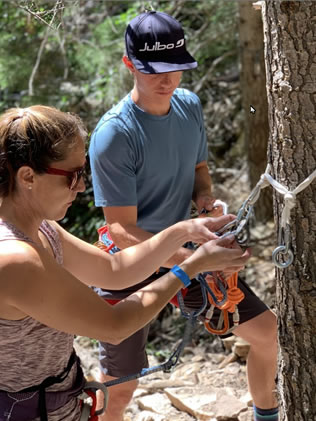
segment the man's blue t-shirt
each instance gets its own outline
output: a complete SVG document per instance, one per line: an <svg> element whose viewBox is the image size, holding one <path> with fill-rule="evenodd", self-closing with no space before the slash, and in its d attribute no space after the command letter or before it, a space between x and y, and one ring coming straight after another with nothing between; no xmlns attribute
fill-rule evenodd
<svg viewBox="0 0 316 421"><path fill-rule="evenodd" d="M207 160L207 146L201 105L198 96L185 89L176 89L171 99L171 107L168 115L158 116L149 114L140 109L132 100L129 94L102 117L92 135L89 151L95 200L96 206L138 206L137 225L148 232L156 233L181 220L189 219L195 174L195 166L199 163Z"/></svg>

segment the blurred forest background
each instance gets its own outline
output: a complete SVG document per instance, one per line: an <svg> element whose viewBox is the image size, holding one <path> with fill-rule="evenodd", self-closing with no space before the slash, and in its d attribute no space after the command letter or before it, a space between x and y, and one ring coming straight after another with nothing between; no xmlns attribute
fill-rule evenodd
<svg viewBox="0 0 316 421"><path fill-rule="evenodd" d="M178 0L128 1L92 0L54 1L0 0L0 112L15 106L25 107L34 104L45 104L79 114L91 133L100 117L132 88L132 78L121 62L124 51L124 31L128 22L135 16L146 9L165 11L180 21L184 27L188 49L199 63L197 70L183 73L182 85L198 94L202 102L209 145L209 164L213 173L227 173L243 169L247 163L244 138L244 112L242 107L240 73L239 2L232 0ZM91 180L88 180L86 193L80 195L62 222L71 232L90 242L96 241L96 228L104 223L102 211L94 207ZM231 195L239 193L232 190Z"/></svg>

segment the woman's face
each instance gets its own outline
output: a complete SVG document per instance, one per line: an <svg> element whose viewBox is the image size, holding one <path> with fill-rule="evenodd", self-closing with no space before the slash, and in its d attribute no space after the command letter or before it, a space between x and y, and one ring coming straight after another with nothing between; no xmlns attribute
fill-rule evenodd
<svg viewBox="0 0 316 421"><path fill-rule="evenodd" d="M72 189L69 188L70 180L68 176L56 174L45 174L36 175L37 182L34 184L32 193L37 200L35 212L40 212L40 217L45 219L58 220L64 218L68 209L76 198L78 192L83 192L85 189L85 184L83 179L81 176L76 186ZM57 170L61 170L69 172L73 172L84 167L86 162L84 141L79 137L68 156L64 160L53 163L51 167Z"/></svg>

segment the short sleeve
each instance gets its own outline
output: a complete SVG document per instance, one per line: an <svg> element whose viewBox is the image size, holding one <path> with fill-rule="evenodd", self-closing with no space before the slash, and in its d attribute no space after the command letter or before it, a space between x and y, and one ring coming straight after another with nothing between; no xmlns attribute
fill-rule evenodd
<svg viewBox="0 0 316 421"><path fill-rule="evenodd" d="M137 206L136 185L136 164L135 153L130 135L121 126L116 124L116 118L106 121L94 131L92 135L89 149L89 153L95 201L95 205L100 207L113 206Z"/></svg>
<svg viewBox="0 0 316 421"><path fill-rule="evenodd" d="M196 107L197 109L197 114L199 123L200 131L199 147L198 150L197 160L196 164L198 164L203 161L207 161L208 159L208 150L206 134L204 122L204 118L203 113L202 106L199 98L196 95L197 103Z"/></svg>

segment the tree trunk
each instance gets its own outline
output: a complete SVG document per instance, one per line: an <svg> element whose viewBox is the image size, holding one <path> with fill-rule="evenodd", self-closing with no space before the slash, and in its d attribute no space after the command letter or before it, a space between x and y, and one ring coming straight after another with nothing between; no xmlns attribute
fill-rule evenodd
<svg viewBox="0 0 316 421"><path fill-rule="evenodd" d="M265 52L270 133L269 144L269 160L273 167L273 177L291 191L316 169L316 165L316 64L315 60L316 46L315 38L316 34L316 3L312 1L282 1L268 0L262 3L265 43ZM291 247L294 253L294 263L286 269L277 269L277 302L280 352L279 361L278 389L281 409L281 420L300 421L309 421L316 420L316 265L316 179L310 186L298 194L295 206L291 213ZM274 210L276 222L279 221L283 205L283 196L277 193L274 196Z"/></svg>
<svg viewBox="0 0 316 421"><path fill-rule="evenodd" d="M247 0L243 0L239 2L239 29L241 72L242 102L244 113L245 147L248 164L249 179L251 189L255 186L266 167L267 159L267 148L269 132L268 125L268 113L264 56L263 28L260 10L255 10L251 1ZM263 221L271 219L273 215L272 201L272 197L270 189L263 190L259 200L255 208L255 215L258 220ZM250 112L251 105L256 111L253 113Z"/></svg>

